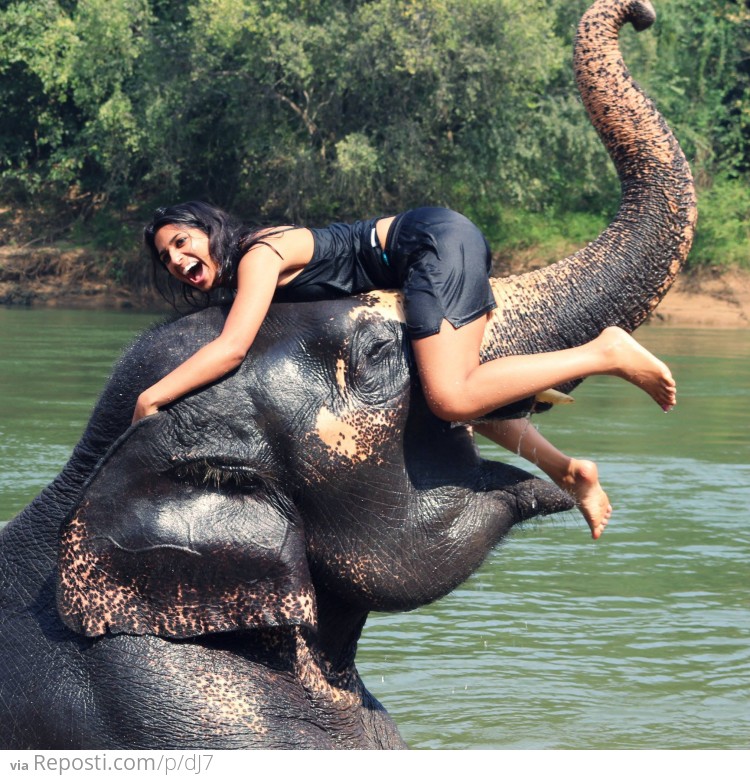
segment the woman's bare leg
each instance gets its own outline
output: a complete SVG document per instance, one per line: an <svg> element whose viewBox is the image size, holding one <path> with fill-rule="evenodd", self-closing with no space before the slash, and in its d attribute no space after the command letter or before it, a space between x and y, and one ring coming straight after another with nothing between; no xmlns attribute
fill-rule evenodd
<svg viewBox="0 0 750 776"><path fill-rule="evenodd" d="M528 419L512 419L474 425L476 432L536 465L561 488L572 495L590 528L593 539L598 539L602 534L612 513L612 507L606 494L599 482L597 466L593 461L571 458L552 445Z"/></svg>
<svg viewBox="0 0 750 776"><path fill-rule="evenodd" d="M483 317L457 329L445 320L438 334L411 341L426 398L433 412L445 420L469 421L507 404L532 396L544 389L597 374L615 375L631 382L649 394L665 411L672 408L676 402L675 383L668 368L620 328L609 327L588 344L560 351L505 357L479 364L479 351L486 321Z"/></svg>

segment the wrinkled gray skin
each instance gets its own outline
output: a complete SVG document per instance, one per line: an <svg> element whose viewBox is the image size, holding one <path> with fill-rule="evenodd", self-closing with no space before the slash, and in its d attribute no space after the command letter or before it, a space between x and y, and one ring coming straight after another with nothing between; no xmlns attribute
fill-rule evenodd
<svg viewBox="0 0 750 776"><path fill-rule="evenodd" d="M512 468L480 461L467 429L442 423L429 414L417 387L412 388L401 325L356 299L275 307L244 364L234 375L132 427L108 450L112 438L126 428L135 395L220 331L226 311L213 308L141 337L113 374L83 439L61 477L2 533L4 610L2 679L14 699L0 729L7 745L43 747L395 747L403 744L391 720L361 684L352 660L367 611L413 608L447 593L472 572L515 522L538 513L568 507L567 498L553 487Z"/></svg>
<svg viewBox="0 0 750 776"><path fill-rule="evenodd" d="M360 298L273 307L244 365L227 378L128 428L136 396L220 332L226 311L214 307L143 335L114 370L81 441L60 476L0 534L0 737L5 748L253 748L385 748L405 745L386 712L361 684L354 662L356 643L369 611L412 609L444 595L469 576L516 522L572 506L561 491L510 466L481 461L467 428L443 423L429 413L411 371L396 294L379 293ZM499 305L483 347L483 358L580 344L611 323L634 329L662 297L689 250L695 216L690 174L675 140L619 62L615 35L625 21L648 27L650 6L630 0L599 0L581 23L575 70L584 100L615 161L623 184L623 203L615 220L595 243L547 270L495 283Z"/></svg>

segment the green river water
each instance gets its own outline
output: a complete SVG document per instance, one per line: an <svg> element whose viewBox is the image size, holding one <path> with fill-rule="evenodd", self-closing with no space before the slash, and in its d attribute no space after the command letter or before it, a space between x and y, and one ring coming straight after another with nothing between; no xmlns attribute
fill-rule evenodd
<svg viewBox="0 0 750 776"><path fill-rule="evenodd" d="M671 365L679 385L679 408L665 416L640 391L612 379L590 379L576 393L576 405L556 409L538 421L546 435L571 454L595 458L616 511L603 538L594 544L577 513L540 519L516 530L467 583L438 603L408 614L370 616L356 661L368 687L388 708L409 745L418 748L748 748L750 742L750 334L746 331L709 331L645 328L637 337ZM121 312L0 309L0 521L11 519L58 473L78 439L115 358L132 336L155 319L151 316ZM519 463L487 446L483 453Z"/></svg>

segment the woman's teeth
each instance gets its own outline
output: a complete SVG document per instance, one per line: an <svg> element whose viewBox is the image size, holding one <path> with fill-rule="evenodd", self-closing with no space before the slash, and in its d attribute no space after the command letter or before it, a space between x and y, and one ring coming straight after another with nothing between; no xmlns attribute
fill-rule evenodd
<svg viewBox="0 0 750 776"><path fill-rule="evenodd" d="M183 269L183 275L189 278L193 277L196 269L200 267L200 262L194 261L186 265Z"/></svg>

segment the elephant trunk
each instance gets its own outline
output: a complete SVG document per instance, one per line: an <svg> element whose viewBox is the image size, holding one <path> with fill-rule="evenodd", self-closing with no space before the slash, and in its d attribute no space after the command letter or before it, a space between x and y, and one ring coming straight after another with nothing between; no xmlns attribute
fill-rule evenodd
<svg viewBox="0 0 750 776"><path fill-rule="evenodd" d="M621 204L613 221L594 242L574 254L542 270L492 281L498 305L484 339L482 357L485 361L505 355L562 349L588 342L607 326L616 325L631 331L641 324L664 296L687 257L692 242L697 214L692 176L679 144L659 112L631 77L619 53L618 31L628 21L639 31L649 27L656 17L649 0L596 0L580 21L575 46L575 70L577 85L590 118L614 162L622 186Z"/></svg>

